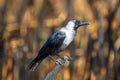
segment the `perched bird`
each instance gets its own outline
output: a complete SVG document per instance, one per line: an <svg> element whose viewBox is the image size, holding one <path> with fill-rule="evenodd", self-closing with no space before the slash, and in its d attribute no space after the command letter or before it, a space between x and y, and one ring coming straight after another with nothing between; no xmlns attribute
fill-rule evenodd
<svg viewBox="0 0 120 80"><path fill-rule="evenodd" d="M57 31L50 36L41 49L40 49L38 54L36 58L28 65L28 69L33 70L35 70L42 61L44 59L48 56L51 55L58 55L58 53L65 49L67 46L68 48L68 45L72 42L75 37L77 30L80 26L89 25L89 22L87 21L81 21L74 19L73 19L69 21L66 26Z"/></svg>

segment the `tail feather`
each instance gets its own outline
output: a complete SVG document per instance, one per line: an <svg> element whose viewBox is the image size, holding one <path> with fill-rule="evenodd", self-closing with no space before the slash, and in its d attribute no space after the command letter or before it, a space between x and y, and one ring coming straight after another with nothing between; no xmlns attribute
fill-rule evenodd
<svg viewBox="0 0 120 80"><path fill-rule="evenodd" d="M36 58L28 65L28 68L30 71L34 71L36 68L37 70L37 68L41 62L42 60L37 61Z"/></svg>

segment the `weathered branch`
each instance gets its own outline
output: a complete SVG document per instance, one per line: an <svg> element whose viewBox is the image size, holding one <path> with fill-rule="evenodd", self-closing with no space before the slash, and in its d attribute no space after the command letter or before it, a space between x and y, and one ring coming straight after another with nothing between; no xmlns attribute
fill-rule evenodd
<svg viewBox="0 0 120 80"><path fill-rule="evenodd" d="M62 70L63 67L67 65L66 64L67 62L72 60L71 57L67 56L62 56L62 57L56 60L55 63L56 64L53 70L47 74L44 80L57 80L56 77L57 73L61 70Z"/></svg>

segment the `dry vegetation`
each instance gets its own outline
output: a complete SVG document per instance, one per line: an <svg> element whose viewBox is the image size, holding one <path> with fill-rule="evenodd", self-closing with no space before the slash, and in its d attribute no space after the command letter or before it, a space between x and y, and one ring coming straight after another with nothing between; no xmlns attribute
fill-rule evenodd
<svg viewBox="0 0 120 80"><path fill-rule="evenodd" d="M33 72L27 71L25 68L29 63L37 54L38 51L50 34L54 32L56 30L65 25L68 20L75 18L81 20L86 20L90 21L90 25L87 27L80 28L75 39L67 49L60 54L63 55L68 55L72 56L73 60L70 65L69 67L65 67L58 75L57 73L57 79L60 80L120 80L120 0L0 0L0 80L42 80L49 71L53 68L54 64L51 60L47 59L42 62L37 71Z"/></svg>

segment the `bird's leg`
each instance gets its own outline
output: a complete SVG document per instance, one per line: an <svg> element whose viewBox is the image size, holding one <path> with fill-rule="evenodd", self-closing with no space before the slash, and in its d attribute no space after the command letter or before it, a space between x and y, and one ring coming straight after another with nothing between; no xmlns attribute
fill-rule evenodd
<svg viewBox="0 0 120 80"><path fill-rule="evenodd" d="M73 59L69 56L64 56L60 57L59 59L57 59L55 63L58 64L63 65L63 63L65 63L67 61L71 61Z"/></svg>
<svg viewBox="0 0 120 80"><path fill-rule="evenodd" d="M58 64L62 65L62 60L60 59L55 60L51 55L47 56L53 61L56 63L54 64ZM60 57L60 55L55 55L58 57Z"/></svg>
<svg viewBox="0 0 120 80"><path fill-rule="evenodd" d="M63 60L60 58L56 60L55 63L55 64L59 65L57 64L63 65Z"/></svg>
<svg viewBox="0 0 120 80"><path fill-rule="evenodd" d="M63 65L63 61L61 56L59 54L55 54L59 59L58 58L55 62L55 64L58 64Z"/></svg>
<svg viewBox="0 0 120 80"><path fill-rule="evenodd" d="M62 57L58 54L54 54L59 58L60 58Z"/></svg>
<svg viewBox="0 0 120 80"><path fill-rule="evenodd" d="M48 56L51 60L55 62L55 64L58 64L63 65L63 61L60 55L56 54L56 56L60 59L55 60L51 55Z"/></svg>
<svg viewBox="0 0 120 80"><path fill-rule="evenodd" d="M47 56L53 61L55 62L55 60L51 55Z"/></svg>

